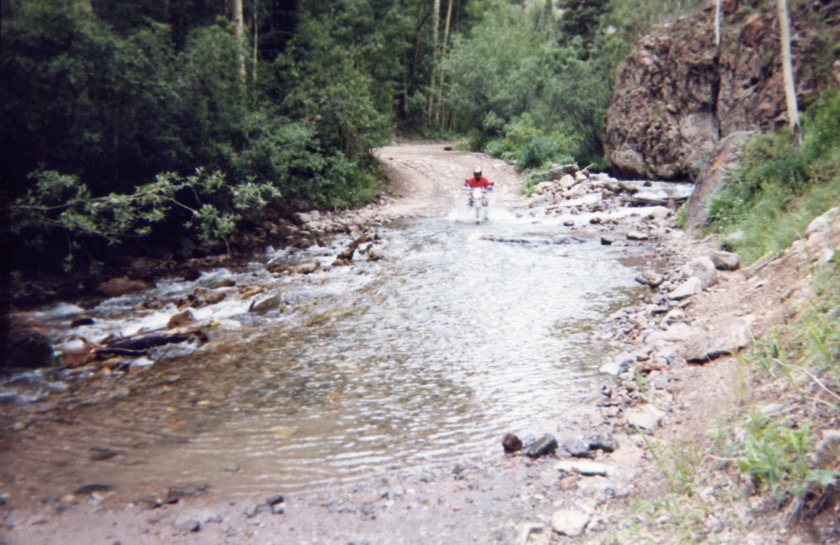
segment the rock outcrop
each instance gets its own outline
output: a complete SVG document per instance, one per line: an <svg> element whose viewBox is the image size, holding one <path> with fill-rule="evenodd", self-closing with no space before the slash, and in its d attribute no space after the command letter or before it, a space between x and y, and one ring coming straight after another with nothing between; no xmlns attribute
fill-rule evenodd
<svg viewBox="0 0 840 545"><path fill-rule="evenodd" d="M702 11L665 26L639 41L618 71L615 89L606 117L605 136L605 159L612 172L620 176L677 180L693 179L720 139L741 131L776 129L788 123L783 86L777 18L772 3L763 8L755 7L759 2L747 0L723 0L720 48L715 46L715 10L713 1ZM834 44L840 42L840 0L788 0L792 31L792 50L796 85L800 108L805 108L823 89L840 86L840 59Z"/></svg>

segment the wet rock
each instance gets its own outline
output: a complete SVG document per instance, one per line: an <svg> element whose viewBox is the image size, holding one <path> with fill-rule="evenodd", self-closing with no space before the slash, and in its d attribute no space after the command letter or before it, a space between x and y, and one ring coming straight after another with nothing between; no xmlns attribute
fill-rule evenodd
<svg viewBox="0 0 840 545"><path fill-rule="evenodd" d="M651 238L647 234L642 232L633 230L634 231L629 231L626 235L626 239L633 241L645 241Z"/></svg>
<svg viewBox="0 0 840 545"><path fill-rule="evenodd" d="M559 534L574 537L582 535L590 519L590 515L582 511L575 509L564 509L555 512L552 517L552 529Z"/></svg>
<svg viewBox="0 0 840 545"><path fill-rule="evenodd" d="M97 291L109 297L116 297L146 290L150 287L147 283L140 280L136 280L125 277L111 278L97 287Z"/></svg>
<svg viewBox="0 0 840 545"><path fill-rule="evenodd" d="M236 281L231 278L225 278L214 283L209 287L212 289L218 289L232 287L236 286Z"/></svg>
<svg viewBox="0 0 840 545"><path fill-rule="evenodd" d="M197 497L207 492L210 488L209 484L203 483L197 484L189 484L172 487L168 490L167 495L165 499L165 503L177 503L180 499L190 497Z"/></svg>
<svg viewBox="0 0 840 545"><path fill-rule="evenodd" d="M189 532L197 532L201 530L204 525L210 522L222 522L222 517L210 511L197 511L199 512L188 513L181 515L174 521L173 526L180 531Z"/></svg>
<svg viewBox="0 0 840 545"><path fill-rule="evenodd" d="M4 367L36 368L48 366L53 362L53 351L52 340L44 334L34 329L11 329L6 336L6 346L0 359L0 363Z"/></svg>
<svg viewBox="0 0 840 545"><path fill-rule="evenodd" d="M524 455L532 458L536 458L542 456L552 454L556 451L558 444L556 439L553 435L547 434L542 436L528 446L523 452Z"/></svg>
<svg viewBox="0 0 840 545"><path fill-rule="evenodd" d="M91 447L90 449L91 453L90 457L91 461L101 461L108 460L122 454L122 451L112 449L108 448L98 447Z"/></svg>
<svg viewBox="0 0 840 545"><path fill-rule="evenodd" d="M606 234L602 235L600 240L602 245L611 245L615 243L618 237L610 233ZM600 219L596 222L594 220L598 218L591 218L590 223L600 223Z"/></svg>
<svg viewBox="0 0 840 545"><path fill-rule="evenodd" d="M170 329L181 327L189 323L193 322L195 318L191 310L189 309L183 311L172 316L169 320L167 326Z"/></svg>
<svg viewBox="0 0 840 545"><path fill-rule="evenodd" d="M508 453L512 453L521 450L523 445L521 440L514 434L509 433L504 436L502 443L504 452Z"/></svg>
<svg viewBox="0 0 840 545"><path fill-rule="evenodd" d="M617 376L627 371L634 362L634 358L626 356L621 356L612 361L600 366L599 371L605 373L615 376Z"/></svg>
<svg viewBox="0 0 840 545"><path fill-rule="evenodd" d="M266 499L266 505L268 505L272 513L276 515L285 513L284 502L284 496L281 494L276 494Z"/></svg>
<svg viewBox="0 0 840 545"><path fill-rule="evenodd" d="M97 483L93 483L91 484L85 485L75 490L74 493L76 495L90 495L99 492L107 492L112 491L114 487L112 485Z"/></svg>
<svg viewBox="0 0 840 545"><path fill-rule="evenodd" d="M249 312L262 314L278 308L282 305L282 298L278 295L273 295L258 301L254 301L249 308Z"/></svg>
<svg viewBox="0 0 840 545"><path fill-rule="evenodd" d="M311 274L319 270L321 266L319 262L315 262L308 264L304 265L297 268L292 271L296 274L301 274L306 275Z"/></svg>
<svg viewBox="0 0 840 545"><path fill-rule="evenodd" d="M646 285L652 288L655 288L661 285L664 281L664 276L653 270L645 270L643 273L635 278L635 281L643 285Z"/></svg>
<svg viewBox="0 0 840 545"><path fill-rule="evenodd" d="M75 328L83 326L92 325L96 322L94 320L92 317L85 315L76 318L72 320L71 324L71 328Z"/></svg>

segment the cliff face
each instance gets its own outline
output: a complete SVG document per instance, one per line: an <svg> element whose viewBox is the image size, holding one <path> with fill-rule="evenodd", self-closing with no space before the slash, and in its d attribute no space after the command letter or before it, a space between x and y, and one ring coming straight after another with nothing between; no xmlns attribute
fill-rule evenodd
<svg viewBox="0 0 840 545"><path fill-rule="evenodd" d="M610 170L620 176L682 180L694 178L703 160L707 158L719 140L733 133L751 130L774 130L788 123L782 77L779 31L774 0L723 0L720 49L715 46L714 1L696 15L682 18L639 41L618 71L615 90L606 116L605 157ZM788 0L791 22L792 50L796 88L801 112L824 88L840 86L840 19L840 0Z"/></svg>

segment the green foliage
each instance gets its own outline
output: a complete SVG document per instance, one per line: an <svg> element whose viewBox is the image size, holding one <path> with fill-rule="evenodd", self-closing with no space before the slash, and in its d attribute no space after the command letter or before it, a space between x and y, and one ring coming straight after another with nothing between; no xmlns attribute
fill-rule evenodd
<svg viewBox="0 0 840 545"><path fill-rule="evenodd" d="M745 433L742 445L742 459L738 461L738 467L749 475L758 491L771 487L778 493L785 484L792 481L801 486L809 481L806 453L812 440L811 422L805 422L798 428L788 428L771 424L769 419L758 413L752 413L745 425Z"/></svg>
<svg viewBox="0 0 840 545"><path fill-rule="evenodd" d="M554 15L541 11L535 20L525 8L504 3L494 3L474 32L457 38L442 66L451 82L446 97L453 110L453 127L458 130L478 132L473 141L488 152L510 161L531 163L537 161L549 140L536 143L537 138L546 137L558 145L557 154L574 157L578 163L602 165L604 116L610 98L615 67L628 48L627 44L600 31L587 36L592 40L558 33L558 25L546 24L546 18Z"/></svg>
<svg viewBox="0 0 840 545"><path fill-rule="evenodd" d="M775 378L788 377L786 398L797 399L804 407L812 404L806 401L812 397L811 390L819 391L817 398L825 398L814 408L824 405L829 412L836 413L840 406L840 366L837 356L840 352L840 323L837 319L837 309L840 304L840 269L834 267L823 271L814 279L814 295L801 309L795 320L771 330L762 341L754 344L750 352L744 359L757 372ZM833 480L840 478L840 472L814 467L811 458L816 437L811 420L798 418L795 423L785 419L784 414L771 416L752 412L747 418L736 438L724 448L739 460L737 466L751 478L757 490L769 490L782 499L791 494L799 496L812 489L824 487Z"/></svg>
<svg viewBox="0 0 840 545"><path fill-rule="evenodd" d="M272 186L248 184L229 186L220 172L206 173L200 170L185 179L173 173L159 174L153 182L139 186L130 194L110 194L96 197L78 177L47 170L32 172L34 186L10 205L10 226L12 234L20 237L21 246L36 254L51 253L50 241L63 237L66 242L64 266L68 272L78 267L78 252L82 250L89 257L98 244L118 245L129 239L149 236L154 226L167 220L175 208L185 214L184 226L194 231L200 242L209 248L227 239L242 216L232 210L255 212L281 196ZM219 207L206 201L195 208L186 203L196 198L220 203ZM194 197L185 198L186 193Z"/></svg>
<svg viewBox="0 0 840 545"><path fill-rule="evenodd" d="M738 250L745 262L749 263L768 253L782 250L802 236L809 222L840 200L840 133L836 121L840 112L840 93L835 92L820 98L803 118L804 143L801 151L795 150L788 135L761 135L752 140L742 154L742 166L727 176L726 184L720 195L709 203L707 213L713 229L722 232L742 231L745 236L733 249Z"/></svg>
<svg viewBox="0 0 840 545"><path fill-rule="evenodd" d="M214 18L227 12L208 0L195 0L191 14L180 1L150 6L130 0L88 3L82 0L24 0L3 5L0 138L6 155L1 170L10 199L15 200L15 229L29 233L39 252L15 254L16 265L25 266L33 255L49 268L51 255L95 254L98 243L113 243L154 234L158 241L193 235L204 247L223 243L242 219L257 221L265 203L282 200L345 208L372 198L376 187L369 150L381 143L392 128L396 82L403 80L401 57L411 42L402 32L412 24L397 2L376 3L365 0L346 0L326 6L304 4L295 9L296 33L281 40L287 51L274 62L248 66L260 83L241 77L241 59L253 57L234 37L230 22ZM218 186L180 177L199 167L221 172ZM162 202L148 202L150 194L160 197ZM324 10L325 17L306 16Z"/></svg>

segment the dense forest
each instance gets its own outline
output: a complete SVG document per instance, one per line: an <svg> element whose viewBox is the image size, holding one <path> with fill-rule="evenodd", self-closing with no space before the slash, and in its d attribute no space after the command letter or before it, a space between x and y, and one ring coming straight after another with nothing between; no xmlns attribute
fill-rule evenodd
<svg viewBox="0 0 840 545"><path fill-rule="evenodd" d="M601 164L603 121L616 67L634 40L653 24L698 6L694 0L660 0L639 4L628 0L577 0L522 2L496 0L171 0L151 3L134 0L3 0L2 5L2 130L4 197L13 244L6 261L16 270L94 272L113 257L115 244L136 251L190 241L190 252L223 248L232 233L281 210L301 205L340 209L366 202L376 195L379 178L369 151L397 134L468 137L471 145L528 168L550 159L573 159L585 164Z"/></svg>

